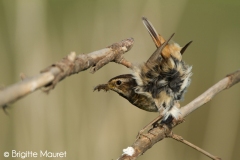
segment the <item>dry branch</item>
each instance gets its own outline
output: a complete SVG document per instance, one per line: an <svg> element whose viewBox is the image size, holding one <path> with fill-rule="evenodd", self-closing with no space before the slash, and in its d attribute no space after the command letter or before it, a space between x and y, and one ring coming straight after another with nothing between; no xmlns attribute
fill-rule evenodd
<svg viewBox="0 0 240 160"><path fill-rule="evenodd" d="M178 121L174 121L171 125L172 126L168 126L164 125L164 127L160 126L156 126L149 130L148 133L140 135L132 145L131 147L132 147L134 152L132 155L126 154L122 154L119 158L119 160L133 160L137 158L137 157L141 155L149 149L156 143L167 137L171 137L171 130L179 124ZM240 81L240 70L237 70L237 71L229 75L211 87L206 91L198 97L188 104L181 108L182 117L180 119L184 118L189 114L201 106L209 101L217 94L221 91L225 89L227 89L231 87ZM215 157L219 160L220 158ZM201 153L201 150L197 150L200 151Z"/></svg>
<svg viewBox="0 0 240 160"><path fill-rule="evenodd" d="M68 56L64 58L60 61L53 64L45 69L41 71L41 73L33 77L23 79L22 81L5 88L0 91L0 106L5 106L10 103L14 102L19 99L35 91L40 88L44 87L44 91L48 92L55 87L58 82L70 75L78 73L87 69L91 67L91 73L93 73L105 65L110 62L115 62L123 65L131 69L132 64L125 59L124 60L123 54L131 49L134 41L133 38L129 38L122 41L118 43L115 43L103 49L87 54L83 54L76 56L75 52L70 53Z"/></svg>
<svg viewBox="0 0 240 160"><path fill-rule="evenodd" d="M168 136L168 137L183 143L189 146L198 151L199 151L210 158L216 160L221 160L221 158L215 156L209 153L195 145L187 141L180 136L172 133L172 131Z"/></svg>

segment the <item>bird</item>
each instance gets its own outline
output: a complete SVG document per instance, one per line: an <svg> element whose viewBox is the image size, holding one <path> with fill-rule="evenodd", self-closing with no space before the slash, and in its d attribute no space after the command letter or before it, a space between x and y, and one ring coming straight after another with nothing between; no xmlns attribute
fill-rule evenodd
<svg viewBox="0 0 240 160"><path fill-rule="evenodd" d="M132 104L137 107L143 110L150 112L158 112L162 117L162 123L169 123L174 119L178 119L181 114L179 107L179 101L183 99L183 96L191 82L192 70L192 66L187 65L182 59L183 54L187 48L192 42L192 40L183 47L181 47L176 43L168 43L174 35L173 33L167 41L159 34L157 32L151 23L147 18L143 17L142 18L143 23L153 40L153 41L157 48L147 61L139 65L135 65L131 68L132 72L131 74L126 74L120 75L110 79L106 84L101 84L95 87L94 90L114 91L124 98L128 100Z"/></svg>

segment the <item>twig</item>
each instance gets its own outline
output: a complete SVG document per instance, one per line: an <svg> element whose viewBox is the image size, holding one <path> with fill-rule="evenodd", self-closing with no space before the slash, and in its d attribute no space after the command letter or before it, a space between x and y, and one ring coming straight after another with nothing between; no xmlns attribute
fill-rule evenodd
<svg viewBox="0 0 240 160"><path fill-rule="evenodd" d="M184 140L181 136L174 134L171 132L168 136L168 138L171 138L183 143L189 146L202 153L210 158L214 160L221 160L221 158L215 156L202 149L195 145L191 143L186 140Z"/></svg>
<svg viewBox="0 0 240 160"><path fill-rule="evenodd" d="M238 70L233 73L229 74L223 79L221 80L217 83L202 94L191 102L185 106L181 108L182 117L185 117L192 112L198 108L212 99L216 94L225 89L227 89L231 87L240 81L240 70Z"/></svg>
<svg viewBox="0 0 240 160"><path fill-rule="evenodd" d="M138 132L137 138L140 138L138 137L144 133L144 131L145 131L150 127L154 125L156 123L161 120L163 116L159 114L158 117L157 117L154 119L142 129Z"/></svg>
<svg viewBox="0 0 240 160"><path fill-rule="evenodd" d="M105 65L110 62L115 62L123 65L130 68L132 67L132 64L123 58L123 54L131 49L134 41L133 38L129 38L122 41L118 43L115 43L103 49L87 54L83 54L76 56L75 52L70 53L67 57L64 58L60 61L53 64L45 69L41 71L41 73L33 77L28 78L24 76L20 76L23 80L6 88L0 90L0 106L7 106L7 104L14 102L19 99L40 88L44 87L44 91L48 92L55 87L57 83L68 76L72 75L85 70L91 67L91 73L95 72Z"/></svg>
<svg viewBox="0 0 240 160"><path fill-rule="evenodd" d="M175 127L179 124L176 120L171 126L157 127L152 128L149 132L140 136L139 137L132 145L133 153L131 154L122 154L119 158L119 160L123 160L128 159L134 160L135 159L149 149L156 143L167 137L171 133L171 129ZM210 88L198 97L191 102L185 106L181 108L182 117L179 119L182 119L195 110L212 99L216 94L225 89L227 89L231 87L240 81L240 70L237 70L237 71L233 73L228 75Z"/></svg>

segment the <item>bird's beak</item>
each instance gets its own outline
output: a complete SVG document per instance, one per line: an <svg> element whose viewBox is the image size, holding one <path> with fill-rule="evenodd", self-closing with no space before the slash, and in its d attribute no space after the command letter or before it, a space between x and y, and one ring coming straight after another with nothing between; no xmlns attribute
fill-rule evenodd
<svg viewBox="0 0 240 160"><path fill-rule="evenodd" d="M111 89L108 87L108 84L101 84L97 86L94 88L94 92L95 90L99 91L102 90L107 91Z"/></svg>

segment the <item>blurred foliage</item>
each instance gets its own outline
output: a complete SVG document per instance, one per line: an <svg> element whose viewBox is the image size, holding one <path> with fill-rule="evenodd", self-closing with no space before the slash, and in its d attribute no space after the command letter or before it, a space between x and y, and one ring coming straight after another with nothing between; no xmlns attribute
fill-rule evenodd
<svg viewBox="0 0 240 160"><path fill-rule="evenodd" d="M174 40L182 46L192 39L193 43L184 54L184 58L187 63L193 65L193 72L192 83L181 105L185 105L227 74L239 69L240 55L239 39L240 35L240 1L200 1L174 0L170 1L158 0L147 1L139 0L128 1L124 0L118 1L95 0L91 1L65 0L0 0L0 86L2 87L10 85L20 80L19 75L22 72L29 76L36 75L42 69L73 51L79 54L91 52L97 50L126 38L133 37L135 41L134 48L124 56L129 60L136 63L144 62L154 51L155 47L141 21L141 17L145 16L152 22L159 33L166 37L175 32ZM111 63L92 75L87 71L72 76L59 83L54 90L47 95L39 91L11 105L9 111L9 116L0 111L0 158L4 160L3 153L10 150L25 151L35 151L46 150L54 152L67 151L67 159L115 159L121 154L122 149L133 143L138 131L157 115L157 113L149 113L138 109L113 92L105 93L92 92L94 86L100 83L104 83L114 76L124 73L130 73L130 71L122 66ZM177 127L174 132L182 136L191 142L224 159L239 159L240 140L239 136L240 132L240 88L239 84L217 95L213 100L196 111L186 118L186 122ZM166 159L170 160L183 159L207 160L208 158L186 146L170 139L167 139L157 144L138 159ZM16 160L22 158L12 158Z"/></svg>

